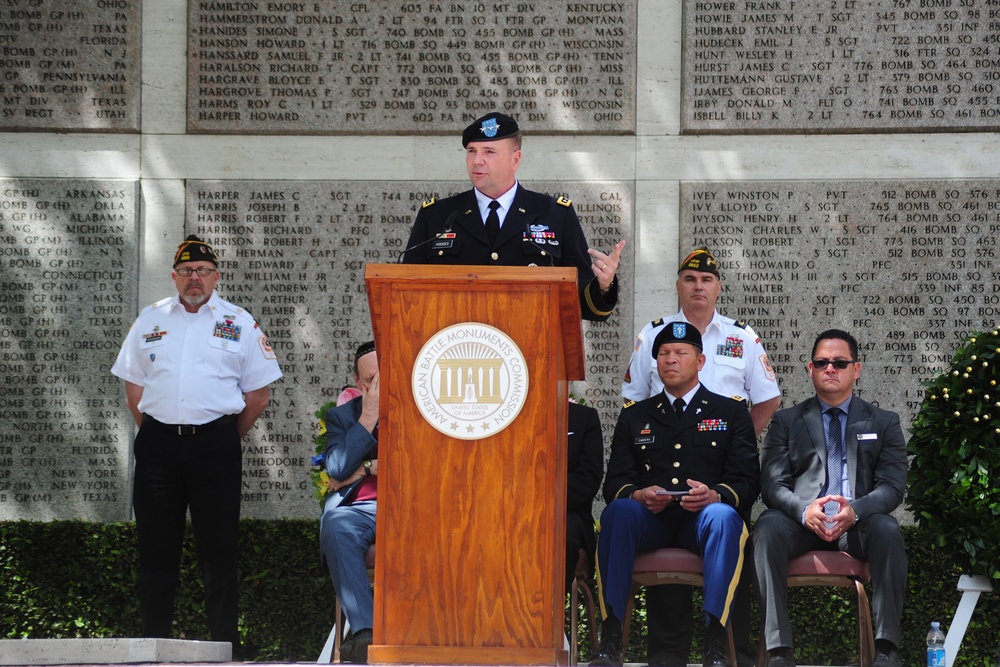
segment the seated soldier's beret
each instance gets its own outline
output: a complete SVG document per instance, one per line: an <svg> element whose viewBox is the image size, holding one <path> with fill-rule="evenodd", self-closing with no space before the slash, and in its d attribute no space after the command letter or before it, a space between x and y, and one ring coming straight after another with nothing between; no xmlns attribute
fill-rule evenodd
<svg viewBox="0 0 1000 667"><path fill-rule="evenodd" d="M702 350L702 340L700 332L694 325L681 321L669 323L658 333L654 340L651 352L654 359L656 359L661 345L669 343L688 343Z"/></svg>

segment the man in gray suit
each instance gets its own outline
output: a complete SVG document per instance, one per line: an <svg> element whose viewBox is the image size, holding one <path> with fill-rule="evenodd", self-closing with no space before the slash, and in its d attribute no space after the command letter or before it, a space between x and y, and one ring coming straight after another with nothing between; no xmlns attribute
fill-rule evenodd
<svg viewBox="0 0 1000 667"><path fill-rule="evenodd" d="M906 559L901 528L890 513L903 501L907 470L906 444L897 414L879 408L853 395L853 388L861 370L856 339L847 332L833 329L821 333L815 341L808 369L817 395L793 407L774 414L762 450L762 498L768 508L759 518L752 533L755 574L765 623L764 638L769 654L768 667L795 667L787 600L787 561L809 550L842 550L870 562L874 594L873 601L876 629L876 667L899 667L898 645L901 638L900 622L906 583Z"/></svg>

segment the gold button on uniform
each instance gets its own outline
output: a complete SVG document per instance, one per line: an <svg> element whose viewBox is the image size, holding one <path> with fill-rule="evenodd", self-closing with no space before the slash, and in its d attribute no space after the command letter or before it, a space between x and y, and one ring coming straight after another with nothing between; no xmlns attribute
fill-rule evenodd
<svg viewBox="0 0 1000 667"><path fill-rule="evenodd" d="M442 256L443 255L443 251L440 251L439 249L439 256Z"/></svg>
<svg viewBox="0 0 1000 667"><path fill-rule="evenodd" d="M492 253L491 254L491 258L494 260L498 260L498 253L494 252Z"/></svg>
<svg viewBox="0 0 1000 667"><path fill-rule="evenodd" d="M674 486L675 485L679 484L679 480L677 478L673 478L671 482Z"/></svg>
<svg viewBox="0 0 1000 667"><path fill-rule="evenodd" d="M676 443L674 446L675 449L681 449L682 445L680 443Z"/></svg>
<svg viewBox="0 0 1000 667"><path fill-rule="evenodd" d="M674 462L673 465L673 467L678 468L680 467L680 462Z"/></svg>

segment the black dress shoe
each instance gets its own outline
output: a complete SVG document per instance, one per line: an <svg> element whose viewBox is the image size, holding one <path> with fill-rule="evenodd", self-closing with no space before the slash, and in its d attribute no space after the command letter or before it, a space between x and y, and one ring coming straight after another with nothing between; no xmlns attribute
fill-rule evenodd
<svg viewBox="0 0 1000 667"><path fill-rule="evenodd" d="M352 635L351 642L352 642L351 651L348 657L350 662L356 664L367 664L368 660L368 649L372 642L373 638L371 629L365 628Z"/></svg>
<svg viewBox="0 0 1000 667"><path fill-rule="evenodd" d="M703 659L703 667L732 667L728 654L728 641L724 641L717 639L708 639L707 646Z"/></svg>
<svg viewBox="0 0 1000 667"><path fill-rule="evenodd" d="M900 667L901 664L899 655L896 649L885 650L877 649L875 659L873 663L873 667Z"/></svg>
<svg viewBox="0 0 1000 667"><path fill-rule="evenodd" d="M797 667L793 657L783 654L778 654L770 653L768 660L768 667Z"/></svg>
<svg viewBox="0 0 1000 667"><path fill-rule="evenodd" d="M602 638L598 650L592 655L588 664L592 667L620 667L623 663L622 635L618 634L611 634Z"/></svg>
<svg viewBox="0 0 1000 667"><path fill-rule="evenodd" d="M353 640L350 636L342 641L340 648L340 662L351 662L351 657L353 649Z"/></svg>

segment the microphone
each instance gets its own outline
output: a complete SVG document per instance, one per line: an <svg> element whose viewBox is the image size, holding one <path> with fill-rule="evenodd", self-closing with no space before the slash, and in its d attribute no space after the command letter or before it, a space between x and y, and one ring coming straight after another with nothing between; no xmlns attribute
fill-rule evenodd
<svg viewBox="0 0 1000 667"><path fill-rule="evenodd" d="M543 257L549 257L549 267L554 266L554 256L543 247L536 243L533 239L531 233L530 224L526 223L525 226L525 231L526 235L524 240L531 244L536 249L541 253Z"/></svg>
<svg viewBox="0 0 1000 667"><path fill-rule="evenodd" d="M400 264L407 253L439 239L445 234L450 232L451 226L458 214L457 209L451 211L451 213L446 220L443 231L439 232L433 236L420 242L414 244L404 249L398 257L396 263Z"/></svg>

